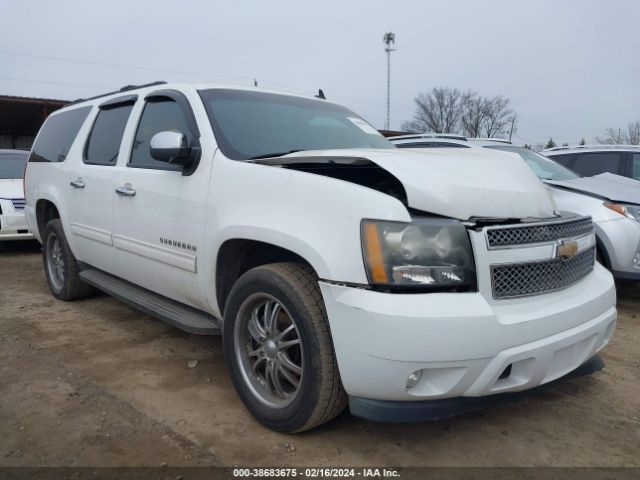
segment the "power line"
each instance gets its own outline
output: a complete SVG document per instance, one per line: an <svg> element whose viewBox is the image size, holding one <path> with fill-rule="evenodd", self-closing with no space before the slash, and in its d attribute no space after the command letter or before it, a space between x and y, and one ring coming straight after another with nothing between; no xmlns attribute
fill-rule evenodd
<svg viewBox="0 0 640 480"><path fill-rule="evenodd" d="M82 87L86 87L100 89L111 89L116 88L112 85L110 86L102 85L98 85L77 83L65 82L50 80L37 80L25 78L14 77L0 76L0 79L12 81L27 82L32 83L51 84L69 86Z"/></svg>
<svg viewBox="0 0 640 480"><path fill-rule="evenodd" d="M193 75L234 79L249 81L253 82L253 78L247 77L223 75L213 75L209 73L188 71L175 70L151 67L102 62L93 61L82 59L43 55L22 52L18 52L0 49L0 53L10 55L49 60L99 66L106 67L153 72L174 74L179 75Z"/></svg>
<svg viewBox="0 0 640 480"><path fill-rule="evenodd" d="M105 62L92 61L83 59L19 52L0 49L0 53L4 54L55 61L99 66L116 68L182 75L195 75L210 78L225 78L245 81L255 86L256 81L256 77L249 77L229 75L222 75L182 70L175 70L141 66L137 66ZM304 94L309 95L309 90L304 89L266 79L260 79L262 86L266 84ZM383 104L372 102L367 100L335 95L331 95L332 98L340 99L384 108ZM67 85L74 86L89 86L99 88L115 88L112 86L107 87L103 86L75 84L67 83ZM39 83L66 84L63 82L53 82L38 81ZM29 80L25 79L22 81L28 81L35 82L35 80ZM401 106L409 110L410 108L406 106ZM8 79L8 77L0 77Z"/></svg>

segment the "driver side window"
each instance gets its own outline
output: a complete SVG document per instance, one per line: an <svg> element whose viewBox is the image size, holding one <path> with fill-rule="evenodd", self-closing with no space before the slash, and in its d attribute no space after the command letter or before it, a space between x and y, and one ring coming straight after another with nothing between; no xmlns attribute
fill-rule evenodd
<svg viewBox="0 0 640 480"><path fill-rule="evenodd" d="M175 100L164 97L159 97L155 98L150 98L147 102L142 113L134 139L129 166L142 168L146 168L170 170L178 170L180 167L167 164L152 158L150 152L150 142L152 137L157 133L164 131L178 131L185 134L188 140L192 136L186 119L182 110Z"/></svg>

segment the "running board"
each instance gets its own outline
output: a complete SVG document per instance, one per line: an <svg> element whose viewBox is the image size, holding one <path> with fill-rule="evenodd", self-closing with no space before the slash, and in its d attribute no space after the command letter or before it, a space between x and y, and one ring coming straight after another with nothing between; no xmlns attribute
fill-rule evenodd
<svg viewBox="0 0 640 480"><path fill-rule="evenodd" d="M141 311L189 333L203 335L221 335L220 322L214 317L202 311L175 301L155 293L107 273L91 268L80 271L79 276L82 281L120 300Z"/></svg>

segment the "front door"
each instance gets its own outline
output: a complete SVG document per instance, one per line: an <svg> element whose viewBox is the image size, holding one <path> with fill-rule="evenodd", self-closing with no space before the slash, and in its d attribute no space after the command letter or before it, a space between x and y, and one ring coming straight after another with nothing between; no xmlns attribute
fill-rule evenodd
<svg viewBox="0 0 640 480"><path fill-rule="evenodd" d="M200 135L188 102L175 91L161 91L146 98L130 148L130 156L127 163L118 167L114 212L114 244L118 258L118 276L157 293L198 308L206 309L205 298L198 282L198 273L204 248L205 219L209 179L212 157L205 150L195 171L183 172L183 167L154 160L150 154L150 140L156 133L164 131L177 131L182 133L191 141Z"/></svg>

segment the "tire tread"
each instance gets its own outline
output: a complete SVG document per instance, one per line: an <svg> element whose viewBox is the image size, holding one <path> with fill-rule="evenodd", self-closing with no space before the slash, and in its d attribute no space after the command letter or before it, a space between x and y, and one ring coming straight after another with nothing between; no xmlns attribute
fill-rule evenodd
<svg viewBox="0 0 640 480"><path fill-rule="evenodd" d="M348 398L341 382L328 322L328 317L316 275L310 267L302 264L290 262L281 262L258 267L268 269L288 279L309 309L321 344L321 360L323 378L320 382L322 386L316 407L306 423L295 431L300 432L311 429L329 421L341 413L347 404Z"/></svg>

